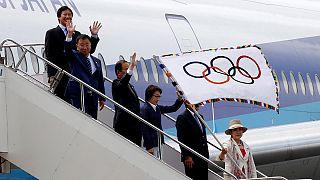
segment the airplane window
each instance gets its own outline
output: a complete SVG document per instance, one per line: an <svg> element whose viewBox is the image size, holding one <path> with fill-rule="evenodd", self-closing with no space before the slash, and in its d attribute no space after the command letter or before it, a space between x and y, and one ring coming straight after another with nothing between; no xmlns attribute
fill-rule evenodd
<svg viewBox="0 0 320 180"><path fill-rule="evenodd" d="M306 90L305 83L303 77L299 71L298 76L299 80L301 89L304 96L306 94Z"/></svg>
<svg viewBox="0 0 320 180"><path fill-rule="evenodd" d="M181 52L185 52L193 50L200 50L201 48L200 44L196 35L191 25L187 19L183 16L182 15L170 14L165 14L166 19L170 27L175 38L179 48Z"/></svg>
<svg viewBox="0 0 320 180"><path fill-rule="evenodd" d="M278 89L279 93L280 91L280 84L278 83L280 83L277 75L275 70L272 70L273 76L274 76L277 83Z"/></svg>
<svg viewBox="0 0 320 180"><path fill-rule="evenodd" d="M151 66L154 78L157 83L159 82L159 76L156 63L155 64L154 59L150 59L152 60L149 62L151 62Z"/></svg>
<svg viewBox="0 0 320 180"><path fill-rule="evenodd" d="M15 67L15 63L13 55L12 50L10 47L6 47L5 50L6 64L8 66L10 66Z"/></svg>
<svg viewBox="0 0 320 180"><path fill-rule="evenodd" d="M33 69L36 74L39 74L39 64L38 57L35 55L31 53L30 52L30 56ZM34 48L30 46L29 50L35 53L36 53L35 49Z"/></svg>
<svg viewBox="0 0 320 180"><path fill-rule="evenodd" d="M297 94L298 90L297 88L297 84L295 79L294 74L291 70L290 72L290 78L294 93Z"/></svg>
<svg viewBox="0 0 320 180"><path fill-rule="evenodd" d="M148 82L149 81L148 77L149 79L148 74L148 70L143 57L140 58L140 63L142 68L142 72L145 80Z"/></svg>
<svg viewBox="0 0 320 180"><path fill-rule="evenodd" d="M287 79L285 74L284 71L281 71L282 79L285 91L288 95L289 92L289 87Z"/></svg>
<svg viewBox="0 0 320 180"><path fill-rule="evenodd" d="M107 71L105 63L104 58L101 53L98 53L98 58L101 62L103 76L106 77L107 77Z"/></svg>
<svg viewBox="0 0 320 180"><path fill-rule="evenodd" d="M315 76L316 84L318 92L319 96L320 94L320 80L318 75L316 74Z"/></svg>
<svg viewBox="0 0 320 180"><path fill-rule="evenodd" d="M19 62L22 57L22 60L20 66L21 70L25 72L27 72L27 66L26 57L25 55L23 56L24 51L23 50L21 47L17 47L18 56L19 60L18 60Z"/></svg>
<svg viewBox="0 0 320 180"><path fill-rule="evenodd" d="M119 60L125 60L125 58L121 55L119 55Z"/></svg>
<svg viewBox="0 0 320 180"><path fill-rule="evenodd" d="M312 81L309 73L307 73L307 80L310 92L310 93L313 97L314 93L314 89Z"/></svg>

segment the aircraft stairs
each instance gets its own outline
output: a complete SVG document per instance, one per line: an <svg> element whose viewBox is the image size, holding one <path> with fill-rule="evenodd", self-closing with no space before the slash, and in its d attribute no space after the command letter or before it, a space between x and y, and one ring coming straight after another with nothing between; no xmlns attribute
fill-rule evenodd
<svg viewBox="0 0 320 180"><path fill-rule="evenodd" d="M5 40L0 45L0 52L2 52L4 43L11 43L10 46L15 46L23 49L23 53L19 55L19 62L11 66L0 65L0 156L20 168L39 179L190 179L184 175L179 152L165 144L163 148L163 159L159 160L142 149L116 133L112 128L108 127L108 122L103 122L93 119L84 113L58 98L51 93L52 88L41 82L38 77L34 78L26 73L20 67L23 57L28 53L48 63L45 59L39 56L34 52L18 44L11 40ZM115 112L110 108L105 108L103 112L99 114L98 120L103 116L104 120L111 121ZM223 179L221 176L209 170L209 180ZM170 136L148 123L138 116L136 118L162 133L169 138ZM109 101L116 104L121 108L124 108L116 103L110 98L100 93L103 96ZM59 71L57 78L59 79L61 74L69 74L56 67ZM96 90L89 87L80 80L75 78L76 80L99 94ZM8 162L1 165L2 170L9 169L4 165L10 165ZM205 160L213 166L218 166L207 159ZM172 140L185 146L173 138ZM269 179L267 176L259 179ZM9 61L4 57L5 62Z"/></svg>

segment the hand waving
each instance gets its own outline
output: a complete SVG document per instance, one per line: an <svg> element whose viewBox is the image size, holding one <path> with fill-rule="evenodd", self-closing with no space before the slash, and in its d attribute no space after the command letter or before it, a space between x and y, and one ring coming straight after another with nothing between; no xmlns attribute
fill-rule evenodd
<svg viewBox="0 0 320 180"><path fill-rule="evenodd" d="M73 32L74 33L76 26L73 26L73 25L72 21L67 21L66 26L68 33L68 35L67 33L68 37L72 37Z"/></svg>
<svg viewBox="0 0 320 180"><path fill-rule="evenodd" d="M97 35L99 31L102 26L100 22L96 21L94 21L92 25L92 26L89 27L90 31L92 35Z"/></svg>
<svg viewBox="0 0 320 180"><path fill-rule="evenodd" d="M136 53L135 53L131 56L131 60L129 68L131 70L133 70L137 63L136 60Z"/></svg>

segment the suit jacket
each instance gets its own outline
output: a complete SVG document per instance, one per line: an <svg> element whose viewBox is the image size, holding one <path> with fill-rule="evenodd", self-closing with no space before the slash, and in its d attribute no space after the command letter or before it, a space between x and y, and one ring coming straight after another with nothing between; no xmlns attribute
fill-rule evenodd
<svg viewBox="0 0 320 180"><path fill-rule="evenodd" d="M255 165L254 160L252 154L252 152L247 144L243 141L242 141L245 152L245 156L243 156L239 147L235 141L231 138L226 142L222 144L225 149L226 147L228 152L240 168L244 171L248 178L257 178L257 174ZM240 171L228 156L226 155L224 160L225 164L225 170L233 174L238 178L241 179L245 179L246 177L244 177ZM233 179L228 174L224 173L224 178L227 179Z"/></svg>
<svg viewBox="0 0 320 180"><path fill-rule="evenodd" d="M183 103L182 99L181 101L177 99L173 105L171 106L167 106L157 105L156 108L156 112L153 108L148 102L145 103L141 109L141 117L150 123L162 130L161 118L161 114L166 113L174 112L178 110L181 106ZM144 146L145 146L147 150L158 146L158 140L157 131L148 126L143 123L142 126L142 131L144 142ZM161 135L161 143L163 143L164 139L163 135Z"/></svg>
<svg viewBox="0 0 320 180"><path fill-rule="evenodd" d="M97 58L91 55L90 55L95 64L96 70L92 75L87 66L85 61L88 61L87 57L84 56L77 51L72 50L72 41L70 42L66 42L65 49L66 53L66 57L69 61L70 70L71 74L102 93L105 94L104 81L102 71L101 61ZM70 79L67 86L66 94L71 98L72 102L71 102L75 107L80 108L81 106L81 99L80 101L81 93L80 85L76 80ZM106 100L104 98L98 95L87 88L84 88L85 101L86 113L88 109L92 109L97 110L98 100L102 101ZM93 117L96 117L95 113ZM91 98L86 98L89 97Z"/></svg>
<svg viewBox="0 0 320 180"><path fill-rule="evenodd" d="M47 59L54 64L63 69L69 72L68 62L65 59L64 47L64 43L66 39L66 37L62 29L58 26L56 27L51 29L46 32L45 39L45 54ZM99 38L95 38L91 37L91 52L89 53L94 53L99 40ZM47 66L47 69L48 77L54 76L56 74L57 70L51 66ZM77 37L81 34L79 31L75 31L72 38L72 49L76 49L76 44L75 42Z"/></svg>
<svg viewBox="0 0 320 180"><path fill-rule="evenodd" d="M123 106L137 115L141 114L140 113L140 105L139 101L138 96L134 88L129 82L132 76L132 75L127 74L122 77L122 79L115 79L112 84L112 95L114 100L118 103ZM140 121L135 118L126 112L116 106L115 107L115 111L113 127L114 127L117 132L119 129L124 130L135 129L140 132Z"/></svg>
<svg viewBox="0 0 320 180"><path fill-rule="evenodd" d="M206 133L205 128L205 126L201 123L203 131L202 132L196 120L189 110L185 110L184 112L180 114L177 118L176 124L178 140L184 144L191 148L205 157L209 158L209 154L208 150ZM192 153L186 149L180 146L181 152L181 161L184 161L187 156L191 156L194 161L201 159L199 158Z"/></svg>

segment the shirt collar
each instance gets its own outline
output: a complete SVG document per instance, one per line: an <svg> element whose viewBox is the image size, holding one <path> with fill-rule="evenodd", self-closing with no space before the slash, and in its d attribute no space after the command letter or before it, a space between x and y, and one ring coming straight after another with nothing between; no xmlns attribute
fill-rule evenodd
<svg viewBox="0 0 320 180"><path fill-rule="evenodd" d="M153 103L148 102L154 110L155 112L156 110L156 105L152 104Z"/></svg>
<svg viewBox="0 0 320 180"><path fill-rule="evenodd" d="M66 28L64 25L60 24L59 25L59 26L64 32Z"/></svg>

